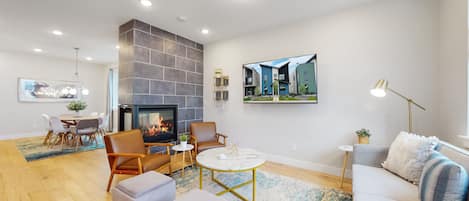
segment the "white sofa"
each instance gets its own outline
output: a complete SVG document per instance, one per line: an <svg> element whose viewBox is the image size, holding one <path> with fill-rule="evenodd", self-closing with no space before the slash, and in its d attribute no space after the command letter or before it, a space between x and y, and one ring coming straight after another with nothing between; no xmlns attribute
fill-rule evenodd
<svg viewBox="0 0 469 201"><path fill-rule="evenodd" d="M413 184L390 172L382 168L381 164L387 157L388 148L371 145L354 145L352 172L353 176L353 201L419 201L418 186ZM469 172L469 152L465 150L456 147L446 142L440 142L437 148L438 151L450 159L461 165Z"/></svg>

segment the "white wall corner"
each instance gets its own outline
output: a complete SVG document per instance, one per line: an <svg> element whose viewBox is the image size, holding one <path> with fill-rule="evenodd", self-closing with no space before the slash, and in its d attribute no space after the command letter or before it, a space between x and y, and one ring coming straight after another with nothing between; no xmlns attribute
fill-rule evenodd
<svg viewBox="0 0 469 201"><path fill-rule="evenodd" d="M458 137L461 141L463 148L468 149L469 147L469 136L465 135L458 135Z"/></svg>
<svg viewBox="0 0 469 201"><path fill-rule="evenodd" d="M273 162L291 166L314 171L328 174L337 176L341 176L341 174L342 168L327 165L323 164L314 163L310 161L300 160L284 156L265 153L261 153L262 156L267 160ZM350 169L346 169L345 177L350 178L352 178L352 174ZM351 163L351 160L348 161Z"/></svg>

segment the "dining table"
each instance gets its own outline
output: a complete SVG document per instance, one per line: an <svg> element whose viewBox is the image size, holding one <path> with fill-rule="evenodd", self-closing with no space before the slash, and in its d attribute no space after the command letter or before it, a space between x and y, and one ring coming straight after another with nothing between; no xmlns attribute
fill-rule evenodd
<svg viewBox="0 0 469 201"><path fill-rule="evenodd" d="M85 115L67 114L61 114L63 115L59 115L59 118L63 123L68 125L68 126L72 125L76 125L80 120L87 120L98 119L99 117L100 116L89 115Z"/></svg>
<svg viewBox="0 0 469 201"><path fill-rule="evenodd" d="M64 123L66 127L71 128L77 125L78 122L82 120L88 120L99 119L99 116L93 115L86 115L68 114L61 114L63 115L59 115L59 119L60 119L62 123ZM79 144L82 145L83 145L82 139L80 137L79 139ZM61 141L60 141L56 143L61 143Z"/></svg>

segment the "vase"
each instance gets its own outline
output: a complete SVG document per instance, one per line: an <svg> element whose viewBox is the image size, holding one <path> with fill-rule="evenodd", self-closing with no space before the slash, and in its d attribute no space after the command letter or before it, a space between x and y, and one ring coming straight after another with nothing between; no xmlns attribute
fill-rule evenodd
<svg viewBox="0 0 469 201"><path fill-rule="evenodd" d="M183 148L186 148L187 146L187 141L181 141L180 143Z"/></svg>
<svg viewBox="0 0 469 201"><path fill-rule="evenodd" d="M358 136L358 143L361 144L369 144L369 136Z"/></svg>

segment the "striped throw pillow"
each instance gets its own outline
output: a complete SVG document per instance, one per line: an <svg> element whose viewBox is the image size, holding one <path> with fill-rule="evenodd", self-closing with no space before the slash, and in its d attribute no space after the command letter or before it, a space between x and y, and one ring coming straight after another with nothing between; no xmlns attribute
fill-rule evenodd
<svg viewBox="0 0 469 201"><path fill-rule="evenodd" d="M438 152L434 151L425 164L420 180L419 191L419 196L421 201L465 201L467 198L468 188L469 184L468 175L465 169L460 165L452 161Z"/></svg>

